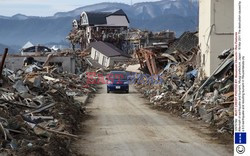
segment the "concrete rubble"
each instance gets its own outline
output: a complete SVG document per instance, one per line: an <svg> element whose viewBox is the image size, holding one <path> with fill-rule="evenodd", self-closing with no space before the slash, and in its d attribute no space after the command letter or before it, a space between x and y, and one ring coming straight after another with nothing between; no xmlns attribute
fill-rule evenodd
<svg viewBox="0 0 250 156"><path fill-rule="evenodd" d="M87 84L87 79L84 73L79 75L68 73L58 70L58 66L43 66L32 64L22 67L18 70L14 71L7 69L3 69L2 82L2 87L0 87L0 135L1 153L8 155L67 155L71 152L69 147L71 140L79 137L75 134L81 120L84 116L85 112L83 101L78 101L74 99L80 97L86 97L97 90L94 85Z"/></svg>
<svg viewBox="0 0 250 156"><path fill-rule="evenodd" d="M162 53L158 50L152 49L140 49L137 53L140 64L140 68L145 74L135 74L134 79L136 83L135 85L139 91L145 95L155 107L189 118L196 118L212 125L216 127L218 133L229 133L233 135L234 95L233 85L234 67L233 62L234 64L233 50L230 49L223 51L219 57L221 59L221 63L211 76L207 78L203 76L203 73L199 65L200 63L199 48L197 45L198 40L194 35L195 33L186 32L176 41L169 47L167 51Z"/></svg>

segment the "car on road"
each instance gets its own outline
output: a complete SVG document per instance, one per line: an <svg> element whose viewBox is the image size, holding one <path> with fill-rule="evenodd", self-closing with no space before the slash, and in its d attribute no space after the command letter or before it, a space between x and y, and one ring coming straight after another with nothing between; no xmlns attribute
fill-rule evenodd
<svg viewBox="0 0 250 156"><path fill-rule="evenodd" d="M107 93L111 92L112 91L126 91L124 92L129 93L129 82L127 78L127 73L124 71L112 71L106 75L107 85Z"/></svg>

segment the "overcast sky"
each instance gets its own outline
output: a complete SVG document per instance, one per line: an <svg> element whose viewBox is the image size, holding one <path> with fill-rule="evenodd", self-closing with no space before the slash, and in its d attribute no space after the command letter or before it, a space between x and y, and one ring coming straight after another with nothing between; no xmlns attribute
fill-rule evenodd
<svg viewBox="0 0 250 156"><path fill-rule="evenodd" d="M94 4L102 2L119 2L129 4L131 4L131 0L0 0L0 15L9 16L15 15L15 14L19 13L27 15L38 16L50 16L57 12L61 12L73 10L73 9L87 5ZM158 0L132 0L132 3L142 2L149 1L160 1Z"/></svg>

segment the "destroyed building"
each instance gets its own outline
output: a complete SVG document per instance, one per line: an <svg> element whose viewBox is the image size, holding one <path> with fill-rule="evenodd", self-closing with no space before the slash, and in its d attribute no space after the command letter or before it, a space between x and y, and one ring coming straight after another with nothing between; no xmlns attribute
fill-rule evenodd
<svg viewBox="0 0 250 156"><path fill-rule="evenodd" d="M198 43L198 32L184 32L179 38L170 43L167 51L164 52L169 54L172 53L176 51L178 51L186 53L192 50L192 49L197 47Z"/></svg>
<svg viewBox="0 0 250 156"><path fill-rule="evenodd" d="M135 75L136 86L150 101L154 106L163 109L172 113L176 113L183 117L192 118L196 118L216 127L218 133L228 133L232 135L234 129L233 125L234 107L233 77L234 69L234 50L229 49L222 52L220 56L221 60L220 64L209 78L205 81L201 81L197 78L198 74L198 71L196 59L194 59L197 55L197 51L188 56L187 60L178 60L178 55L171 54L168 56L169 62L160 73L158 77L150 77L155 79L154 81L147 79L147 77L139 74ZM154 72L154 68L151 68L152 72ZM172 61L176 59L176 62Z"/></svg>
<svg viewBox="0 0 250 156"><path fill-rule="evenodd" d="M21 55L38 55L52 52L53 51L49 48L45 46L38 45L36 46L32 46L25 48L21 50Z"/></svg>
<svg viewBox="0 0 250 156"><path fill-rule="evenodd" d="M142 70L152 75L158 74L162 71L164 67L170 63L174 63L188 61L190 57L191 60L195 57L198 50L197 46L198 42L197 32L184 32L180 37L167 46L153 46L142 48L136 51L137 57L140 63L141 67Z"/></svg>
<svg viewBox="0 0 250 156"><path fill-rule="evenodd" d="M86 48L90 45L91 42L102 41L112 43L116 46L122 49L126 47L125 38L126 35L128 30L129 24L130 23L128 18L126 14L125 14L123 10L117 10L119 11L111 12L82 12L80 18L80 20L73 20L73 24L72 22L73 27L72 31L67 38L70 40L73 45L78 44L80 45L82 50Z"/></svg>
<svg viewBox="0 0 250 156"><path fill-rule="evenodd" d="M127 54L122 51L113 45L112 44L100 41L96 42L92 42L90 45L91 51L91 58L88 58L92 60L91 62L95 61L97 63L104 67L107 67L115 65L115 64L124 62L128 61L131 57Z"/></svg>
<svg viewBox="0 0 250 156"><path fill-rule="evenodd" d="M1 86L0 91L0 133L1 155L58 155L68 155L72 152L68 146L72 139L78 137L75 133L78 126L81 121L81 117L85 115L84 107L82 102L86 101L89 93L97 91L96 90L93 85L87 83L85 75L77 75L58 70L60 67L49 64L53 61L62 61L63 57L59 57L55 56L54 58L49 55L45 58L43 66L36 65L33 59L33 63L27 62L26 66L20 65L18 70L10 70L8 62L14 63L21 62L24 57L19 55L15 57L9 55L5 61L8 51L7 47L1 59L0 76L0 82Z"/></svg>
<svg viewBox="0 0 250 156"><path fill-rule="evenodd" d="M59 50L53 50L45 46L41 46L41 45L34 46L31 42L27 42L22 48L20 52L21 53L14 54L10 54L6 56L5 65L6 68L13 71L17 71L25 66L32 64L36 66L37 66L38 69L41 68L46 65L59 66L64 72L71 73L76 73L77 60L75 54L68 51L64 52L62 52ZM2 58L2 55L0 55L0 58Z"/></svg>
<svg viewBox="0 0 250 156"><path fill-rule="evenodd" d="M140 69L144 74L136 74L133 81L135 82L138 89L147 97L154 106L180 115L183 117L190 117L202 120L217 128L217 133L226 133L233 134L233 104L234 94L233 89L234 59L234 51L231 49L220 51L220 54L214 58L220 60L220 64L214 69L210 77L206 79L200 76L201 71L200 61L201 63L200 54L198 32L184 32L180 37L169 44L167 49L162 48L151 47L141 48L136 51L137 57L140 64ZM150 80L148 77L151 75Z"/></svg>
<svg viewBox="0 0 250 156"><path fill-rule="evenodd" d="M144 74L136 74L135 77L136 86L150 101L155 107L163 109L172 113L176 113L183 117L192 118L196 118L208 123L212 126L217 128L217 133L228 133L232 136L234 133L234 63L233 38L233 0L214 0L208 1L204 0L200 0L199 23L199 32L185 32L177 39L169 43L167 49L152 47L139 48L136 52L138 60L140 64L140 69ZM148 79L149 74L154 81Z"/></svg>
<svg viewBox="0 0 250 156"><path fill-rule="evenodd" d="M150 47L158 47L167 48L169 44L175 40L175 32L168 30L154 33L149 31L144 31L137 29L130 29L126 39L128 42L128 51L131 55L132 54L137 50L141 48Z"/></svg>
<svg viewBox="0 0 250 156"><path fill-rule="evenodd" d="M25 59L29 58L30 57L34 59L37 64L37 65L41 65L45 63L48 59L48 55L42 55L44 56L38 55L9 55L6 57L5 66L5 67L11 70L16 71L21 68L25 65L24 63ZM48 64L57 66L59 65L62 67L63 71L70 73L75 73L76 68L74 67L76 66L75 64L76 62L74 56L67 56L60 55L50 58ZM0 57L1 58L2 58L1 54Z"/></svg>

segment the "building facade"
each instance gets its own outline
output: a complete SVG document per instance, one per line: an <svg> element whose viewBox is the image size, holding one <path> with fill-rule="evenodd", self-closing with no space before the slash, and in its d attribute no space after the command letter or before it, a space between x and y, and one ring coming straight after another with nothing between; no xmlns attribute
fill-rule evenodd
<svg viewBox="0 0 250 156"><path fill-rule="evenodd" d="M233 48L234 36L234 0L199 0L199 43L201 51L201 66L204 72L205 76L210 76L219 64L221 62L218 57L225 49Z"/></svg>

